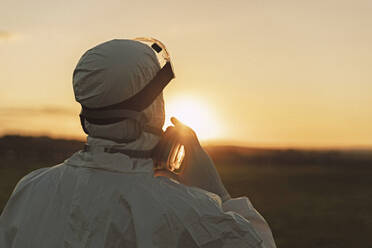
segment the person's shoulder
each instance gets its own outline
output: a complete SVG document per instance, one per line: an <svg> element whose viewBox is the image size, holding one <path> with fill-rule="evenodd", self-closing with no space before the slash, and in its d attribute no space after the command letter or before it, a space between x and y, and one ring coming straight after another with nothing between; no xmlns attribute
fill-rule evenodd
<svg viewBox="0 0 372 248"><path fill-rule="evenodd" d="M25 187L25 186L38 181L42 179L44 177L48 175L48 173L49 173L55 170L58 170L64 164L58 164L58 165L51 167L46 167L37 169L29 173L22 178L20 180L17 184L15 188L13 193L15 193L21 189Z"/></svg>

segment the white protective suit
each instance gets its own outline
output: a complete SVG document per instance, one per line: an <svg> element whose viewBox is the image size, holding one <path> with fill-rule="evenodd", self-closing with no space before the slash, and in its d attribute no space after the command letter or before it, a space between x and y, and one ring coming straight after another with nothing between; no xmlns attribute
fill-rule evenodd
<svg viewBox="0 0 372 248"><path fill-rule="evenodd" d="M134 159L120 153L107 153L102 150L106 147L121 149L145 150L153 148L159 140L157 136L144 132L136 141L129 143L118 143L110 139L127 138L138 132L131 120L125 120L118 123L107 125L94 125L86 121L86 126L89 132L86 143L92 148L88 151L79 151L63 163L53 167L36 170L24 177L17 185L0 217L0 248L102 248L137 247L141 248L162 247L186 248L201 247L205 248L276 247L269 227L264 219L253 207L247 197L231 199L222 203L217 195L195 187L186 186L166 177L154 177L152 159ZM74 73L74 88L76 99L87 106L98 107L120 102L141 90L160 68L154 53L151 48L139 42L130 40L114 40L102 44L86 52L79 62ZM164 110L162 94L144 111L152 126L161 127L164 121Z"/></svg>

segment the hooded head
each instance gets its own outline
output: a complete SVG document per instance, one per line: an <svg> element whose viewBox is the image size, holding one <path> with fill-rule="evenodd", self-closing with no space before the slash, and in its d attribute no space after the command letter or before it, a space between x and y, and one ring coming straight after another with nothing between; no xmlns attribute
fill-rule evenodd
<svg viewBox="0 0 372 248"><path fill-rule="evenodd" d="M158 59L153 49L149 46L139 41L133 40L119 40L115 39L101 44L94 47L83 54L76 67L73 74L73 86L76 100L85 107L95 109L105 107L122 102L130 98L142 90L155 76L161 69ZM146 146L140 148L152 148L157 142L159 138L151 134L143 133L134 119L126 119L108 124L102 124L92 123L85 119L83 124L91 137L96 137L111 140L127 140L142 139L142 143ZM155 99L143 112L147 120L146 125L159 129L163 126L165 117L163 96L161 92Z"/></svg>

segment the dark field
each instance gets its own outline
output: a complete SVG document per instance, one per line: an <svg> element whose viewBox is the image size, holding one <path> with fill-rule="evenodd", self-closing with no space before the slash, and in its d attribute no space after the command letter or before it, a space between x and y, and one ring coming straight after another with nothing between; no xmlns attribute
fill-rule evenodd
<svg viewBox="0 0 372 248"><path fill-rule="evenodd" d="M296 150L276 150L230 147L206 147L216 163L225 184L232 196L248 196L256 207L268 221L273 231L277 246L281 248L315 248L372 247L372 151L318 151ZM47 138L32 138L12 136L6 136L0 139L0 210L2 210L10 194L18 180L29 172L37 168L51 166L59 163L76 151L82 148L83 144L77 141L55 140Z"/></svg>

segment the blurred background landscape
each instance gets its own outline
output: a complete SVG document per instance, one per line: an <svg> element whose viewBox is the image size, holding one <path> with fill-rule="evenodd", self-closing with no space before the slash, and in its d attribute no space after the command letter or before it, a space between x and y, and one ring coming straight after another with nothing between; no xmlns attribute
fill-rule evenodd
<svg viewBox="0 0 372 248"><path fill-rule="evenodd" d="M372 186L372 150L330 150L255 148L251 147L223 146L205 146L205 148L213 159L227 188L233 197L248 196L256 207L270 224L278 247L297 248L321 248L372 247ZM83 148L84 142L75 140L53 139L46 137L4 136L0 138L0 211L5 205L7 200L16 184L24 175L37 168L54 166L61 163L73 153Z"/></svg>

